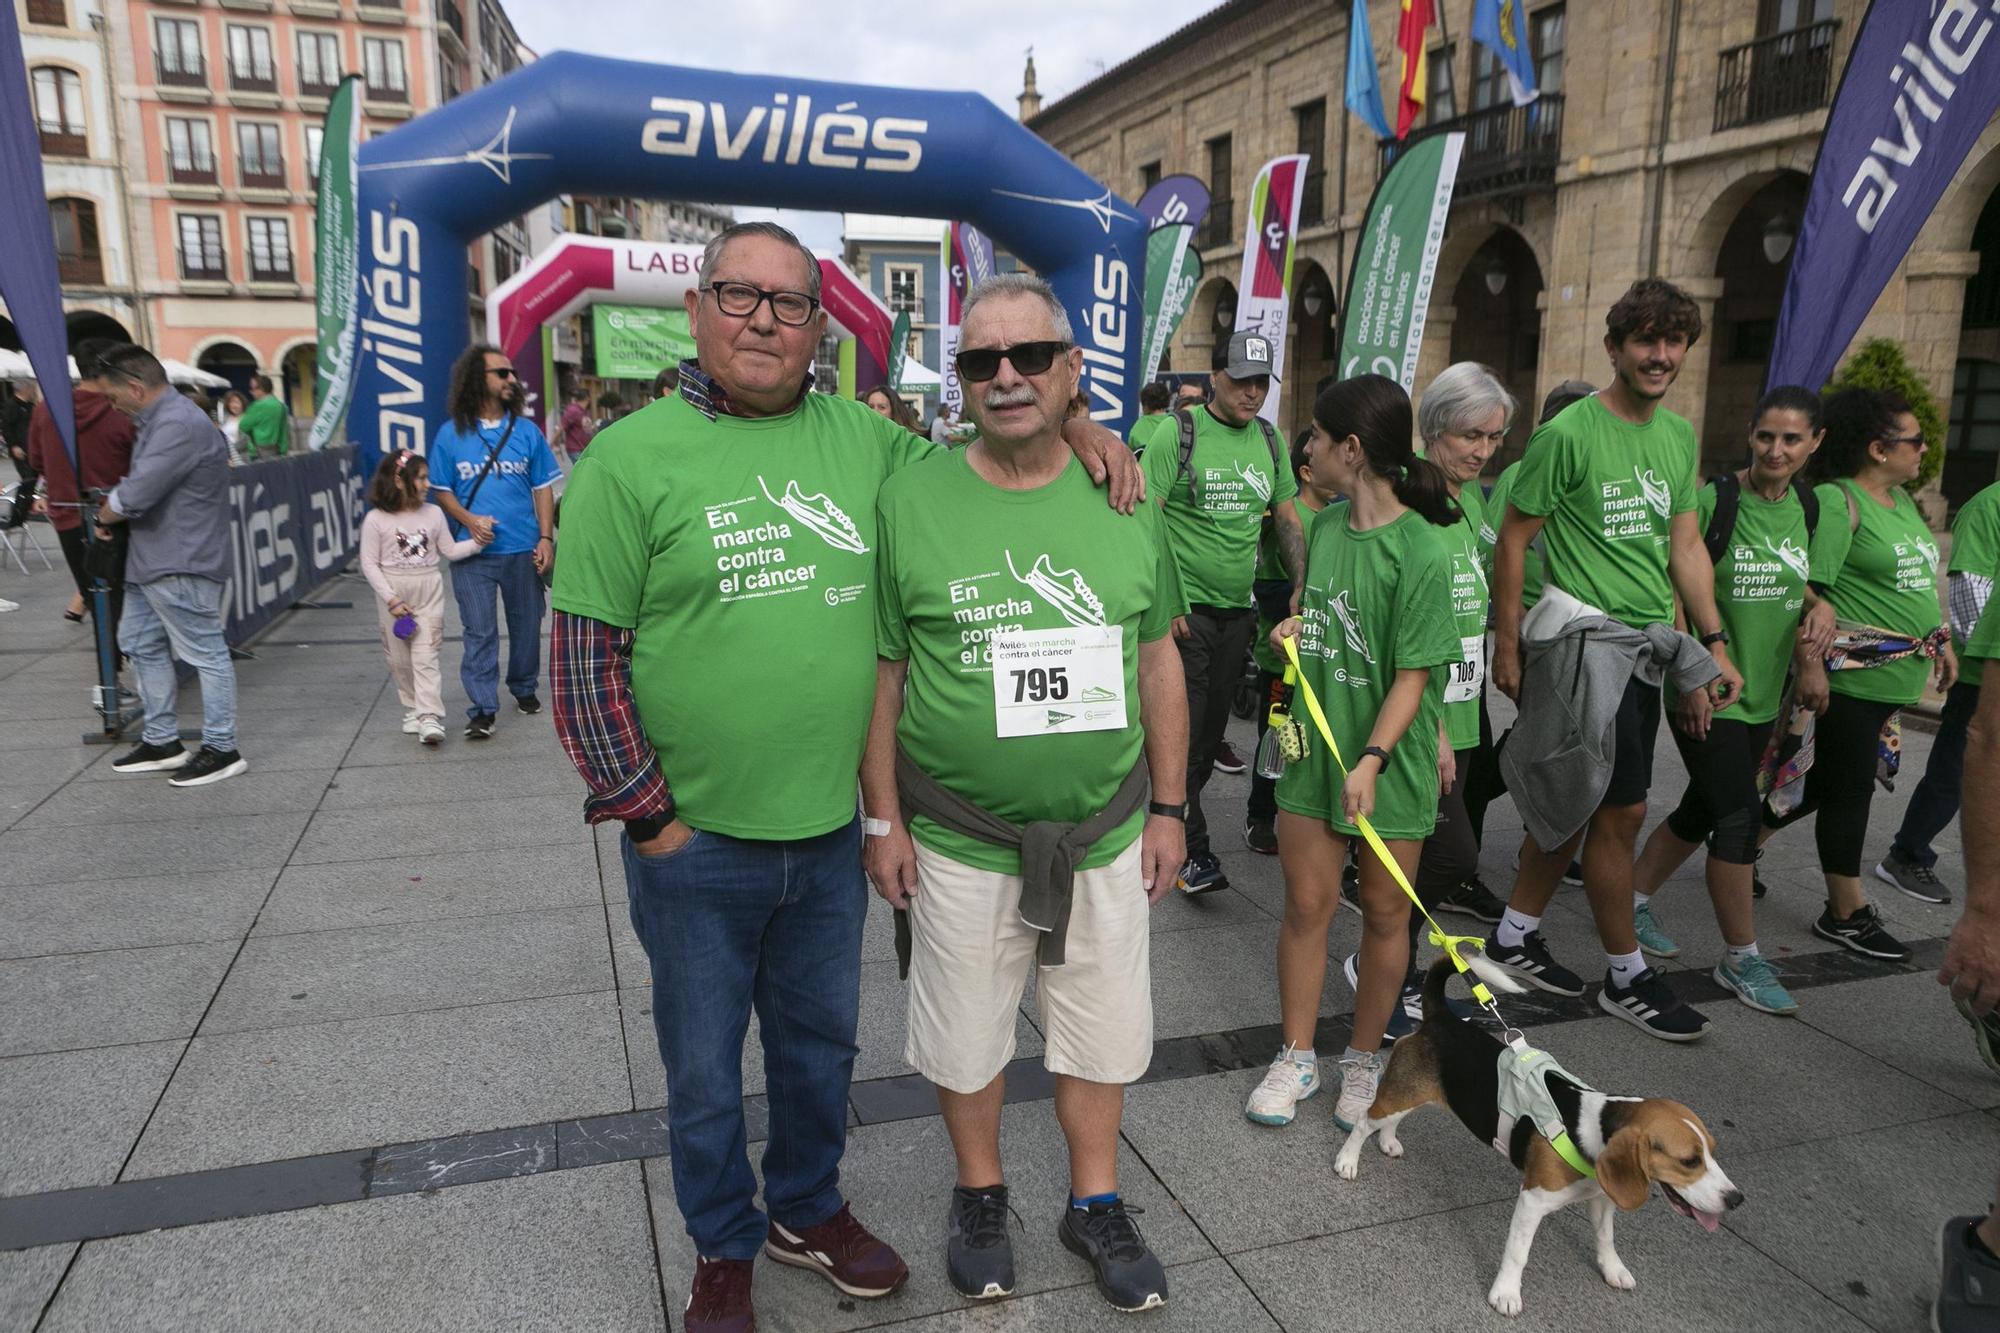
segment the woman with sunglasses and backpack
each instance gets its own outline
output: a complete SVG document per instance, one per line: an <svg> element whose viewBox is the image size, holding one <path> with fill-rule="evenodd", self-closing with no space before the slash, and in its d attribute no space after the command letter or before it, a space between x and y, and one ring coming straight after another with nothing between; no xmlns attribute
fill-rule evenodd
<svg viewBox="0 0 2000 1333"><path fill-rule="evenodd" d="M1814 726L1812 765L1803 779L1803 800L1781 818L1764 811L1767 828L1785 827L1811 813L1829 904L1812 926L1813 934L1871 958L1903 962L1911 951L1884 928L1861 883L1860 861L1878 769L1894 750L1885 750L1885 730L1901 709L1918 703L1930 678L1947 691L1957 678L1956 660L1941 615L1939 543L1905 487L1919 472L1926 441L1906 399L1891 391L1852 389L1829 394L1824 402L1825 441L1815 459L1821 517L1810 546L1811 584L1838 617L1835 640L1826 660L1828 705ZM1812 686L1810 669L1802 665L1802 691Z"/></svg>
<svg viewBox="0 0 2000 1333"><path fill-rule="evenodd" d="M1821 520L1817 495L1796 480L1823 441L1820 400L1810 390L1790 385L1766 392L1752 416L1749 466L1711 479L1699 494L1698 513L1714 565L1717 609L1745 682L1740 698L1711 716L1705 692L1681 697L1668 721L1689 776L1679 806L1652 833L1637 860L1634 876L1636 934L1643 952L1664 959L1681 951L1653 915L1651 899L1703 840L1709 845L1704 874L1727 953L1714 967L1715 980L1753 1010L1790 1015L1799 1008L1756 943L1753 878L1762 822L1757 772L1777 718L1795 656L1802 652L1814 664L1831 639L1832 608L1810 592L1808 552ZM1801 690L1801 702L1825 708L1823 672L1809 667L1814 684Z"/></svg>
<svg viewBox="0 0 2000 1333"><path fill-rule="evenodd" d="M1300 615L1285 619L1272 635L1274 649L1295 638L1303 672L1295 713L1306 726L1304 758L1287 766L1277 788L1279 848L1286 904L1277 955L1284 1044L1245 1108L1255 1123L1284 1125L1322 1084L1313 1043L1327 964L1327 932L1341 895L1342 869L1368 818L1407 880L1415 875L1422 844L1434 829L1441 786L1451 782L1449 747L1442 746L1444 667L1462 656L1450 589L1452 560L1443 531L1461 518L1441 468L1412 452L1413 416L1408 397L1394 380L1365 374L1330 385L1314 403L1315 432L1325 437L1326 482L1348 499L1325 506L1311 523ZM1409 900L1380 855L1365 846L1360 852L1359 894L1363 920L1352 1036L1340 1060L1342 1084L1334 1121L1350 1130L1370 1105L1384 1064L1380 1048L1409 964ZM1344 776L1323 737L1307 719L1305 686L1318 698L1348 770Z"/></svg>

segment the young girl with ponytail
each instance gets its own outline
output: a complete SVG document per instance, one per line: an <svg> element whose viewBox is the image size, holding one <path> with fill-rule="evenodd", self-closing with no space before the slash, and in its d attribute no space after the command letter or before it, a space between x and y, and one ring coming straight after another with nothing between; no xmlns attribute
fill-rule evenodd
<svg viewBox="0 0 2000 1333"><path fill-rule="evenodd" d="M1363 816L1370 820L1407 878L1415 874L1421 846L1434 827L1440 789L1451 782L1451 750L1440 745L1444 667L1462 655L1451 598L1451 561L1442 531L1460 519L1442 470L1414 453L1412 406L1400 385L1379 375L1364 375L1330 385L1314 403L1315 428L1331 442L1325 453L1332 487L1349 498L1322 509L1311 525L1301 614L1279 624L1272 645L1296 636L1304 677L1318 698L1350 772L1344 779L1321 735L1307 722L1307 757L1288 767L1277 787L1279 854L1285 882L1285 913L1277 952L1284 1044L1245 1109L1252 1122L1283 1125L1321 1085L1313 1041L1327 964L1327 931L1339 899L1342 868ZM1407 968L1409 903L1385 864L1365 846L1359 856L1363 926L1352 1037L1341 1061L1342 1088L1333 1119L1350 1130L1372 1102L1383 1063L1380 1047Z"/></svg>

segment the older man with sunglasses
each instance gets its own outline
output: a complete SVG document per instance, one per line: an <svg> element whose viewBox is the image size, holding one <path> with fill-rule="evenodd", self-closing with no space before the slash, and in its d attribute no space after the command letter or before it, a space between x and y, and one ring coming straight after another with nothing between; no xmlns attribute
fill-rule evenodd
<svg viewBox="0 0 2000 1333"><path fill-rule="evenodd" d="M882 487L877 565L877 692L863 775L869 878L906 915L910 985L905 1059L934 1083L958 1168L945 1226L947 1278L968 1299L1007 1296L1016 1284L999 1139L1005 1067L1014 1054L1015 1018L1031 964L1036 963L1047 1068L1056 1075L1055 1112L1069 1145L1070 1189L1056 1228L1061 1243L1092 1266L1100 1292L1127 1312L1165 1304L1167 1279L1120 1198L1116 1165L1124 1086L1146 1071L1152 1051L1148 908L1172 889L1183 853L1186 716L1179 657L1169 633L1182 601L1161 515L1150 506L1131 519L1104 512L1059 433L1083 364L1062 305L1040 278L1012 273L983 281L967 298L957 365L980 436L966 449L903 471Z"/></svg>
<svg viewBox="0 0 2000 1333"><path fill-rule="evenodd" d="M589 786L586 819L624 821L622 851L632 924L651 961L654 1026L665 1070L673 1192L699 1259L683 1323L689 1333L752 1329L751 1270L757 1254L818 1273L849 1297L884 1297L908 1276L896 1251L856 1221L838 1187L859 1008L860 941L868 897L854 790L875 688L876 492L890 475L936 448L851 400L808 391L823 326L818 260L781 226L738 223L707 244L700 287L686 298L698 356L681 367L677 394L603 430L577 464L565 497L551 648L557 734ZM768 1218L757 1209L742 1109L741 1054L752 1010L759 1016L770 1110L763 1185ZM1129 510L1138 498L1136 469L1111 433L1081 424L1072 436L1096 476L1114 466L1113 501Z"/></svg>

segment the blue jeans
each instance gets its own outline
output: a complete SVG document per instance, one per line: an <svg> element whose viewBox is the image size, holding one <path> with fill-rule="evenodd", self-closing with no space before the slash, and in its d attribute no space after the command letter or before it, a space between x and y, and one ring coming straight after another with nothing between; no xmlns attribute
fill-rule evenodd
<svg viewBox="0 0 2000 1333"><path fill-rule="evenodd" d="M503 554L480 553L451 564L452 586L464 637L460 682L469 700L467 716L494 715L498 712L497 684L499 629L495 595L505 612L509 642L507 688L516 698L535 695L538 689L541 626L545 590L528 551Z"/></svg>
<svg viewBox="0 0 2000 1333"><path fill-rule="evenodd" d="M1955 818L1960 808L1962 775L1969 723L1977 710L1980 686L1959 682L1949 690L1923 777L1912 794L1906 814L1892 844L1892 855L1906 863L1930 868L1938 858L1931 841Z"/></svg>
<svg viewBox="0 0 2000 1333"><path fill-rule="evenodd" d="M155 745L177 744L179 734L176 704L179 684L173 660L176 656L194 668L200 676L203 711L203 746L225 752L236 749L236 681L225 638L221 608L225 585L219 581L191 575L169 575L145 584L127 584L125 602L118 628L118 644L132 664L144 711L142 741Z"/></svg>
<svg viewBox="0 0 2000 1333"><path fill-rule="evenodd" d="M763 1155L765 1201L772 1218L794 1231L826 1221L843 1205L837 1181L844 1148L858 1014L861 935L869 891L861 869L859 820L829 834L795 841L749 841L698 830L686 845L666 857L641 857L621 838L631 920L652 965L654 1026L667 1077L670 1162L676 1200L700 1256L751 1260L764 1244L768 1226L756 1206L742 1110L741 1053L753 1007L759 1019L769 1105L769 1134Z"/></svg>

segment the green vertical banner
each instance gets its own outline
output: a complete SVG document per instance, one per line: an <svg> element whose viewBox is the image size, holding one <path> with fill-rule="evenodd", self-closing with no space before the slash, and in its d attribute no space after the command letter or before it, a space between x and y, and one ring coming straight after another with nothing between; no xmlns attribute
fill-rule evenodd
<svg viewBox="0 0 2000 1333"><path fill-rule="evenodd" d="M359 233L356 204L359 119L356 108L361 78L349 75L335 90L326 113L318 171L315 237L316 369L316 410L309 434L309 449L318 451L332 442L346 412L354 374L358 324Z"/></svg>
<svg viewBox="0 0 2000 1333"><path fill-rule="evenodd" d="M1202 260L1191 244L1195 228L1185 223L1168 223L1156 228L1148 235L1141 349L1142 382L1150 382L1157 374L1165 354L1187 310L1202 271Z"/></svg>
<svg viewBox="0 0 2000 1333"><path fill-rule="evenodd" d="M1338 366L1342 378L1374 372L1399 381L1405 391L1412 391L1438 256L1465 136L1461 131L1419 138L1403 148L1378 184L1358 241L1342 307L1342 326Z"/></svg>
<svg viewBox="0 0 2000 1333"><path fill-rule="evenodd" d="M904 366L907 359L911 323L909 312L899 312L893 321L889 348L890 358L885 384L893 387L901 386Z"/></svg>

